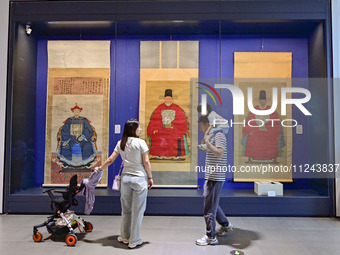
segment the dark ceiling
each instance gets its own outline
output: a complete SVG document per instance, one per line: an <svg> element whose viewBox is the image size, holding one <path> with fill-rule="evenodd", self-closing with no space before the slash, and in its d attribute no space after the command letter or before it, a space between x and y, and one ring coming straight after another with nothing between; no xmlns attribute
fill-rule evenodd
<svg viewBox="0 0 340 255"><path fill-rule="evenodd" d="M65 21L55 22L28 22L25 24L30 24L35 35L40 36L103 36L126 35L207 35L230 34L309 34L322 21L311 21L303 20L291 21L277 20L273 21L267 20L263 21L259 20L253 21L242 20L232 21L190 21L176 20L162 21L117 22L107 21Z"/></svg>

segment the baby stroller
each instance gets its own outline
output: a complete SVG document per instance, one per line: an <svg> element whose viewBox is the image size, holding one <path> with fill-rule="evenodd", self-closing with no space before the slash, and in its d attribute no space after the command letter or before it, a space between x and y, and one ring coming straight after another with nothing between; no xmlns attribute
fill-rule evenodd
<svg viewBox="0 0 340 255"><path fill-rule="evenodd" d="M52 235L66 235L65 243L69 246L73 246L76 244L77 240L74 229L78 227L81 232L81 228L86 232L91 232L93 229L93 225L89 222L86 221L77 215L73 211L67 210L72 206L77 206L78 202L74 197L80 192L83 187L77 187L77 175L73 175L68 186L65 191L57 191L51 192L55 189L53 188L45 191L44 193L47 193L51 199L51 209L55 208L55 213L47 219L43 224L37 225L33 227L33 240L36 242L40 242L43 238L42 234L38 232L38 228L46 226L48 232ZM54 193L59 193L63 195L60 197L56 197Z"/></svg>

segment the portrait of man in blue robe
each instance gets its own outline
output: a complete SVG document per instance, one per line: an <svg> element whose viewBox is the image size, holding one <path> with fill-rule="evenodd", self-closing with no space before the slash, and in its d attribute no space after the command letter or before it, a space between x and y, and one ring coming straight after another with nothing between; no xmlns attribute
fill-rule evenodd
<svg viewBox="0 0 340 255"><path fill-rule="evenodd" d="M85 166L89 167L91 162L95 161L96 155L96 133L94 127L91 125L89 120L85 117L79 116L82 109L76 104L71 110L74 116L71 117L65 120L63 125L60 128L57 136L58 142L58 148L57 148L59 160L64 164L64 167L78 167Z"/></svg>

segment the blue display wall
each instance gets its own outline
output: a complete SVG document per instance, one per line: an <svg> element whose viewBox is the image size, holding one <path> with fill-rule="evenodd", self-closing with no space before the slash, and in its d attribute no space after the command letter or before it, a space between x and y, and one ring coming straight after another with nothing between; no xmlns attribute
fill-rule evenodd
<svg viewBox="0 0 340 255"><path fill-rule="evenodd" d="M199 40L199 78L208 78L221 79L234 77L234 52L257 52L261 49L265 52L292 52L292 78L308 78L308 36L298 35L277 35L228 35L216 36L212 35L200 36L172 36L171 40ZM149 40L170 40L169 36L137 36L95 37L82 37L83 40L111 40L111 67L110 90L110 105L109 152L112 152L121 135L114 133L114 126L118 124L123 126L127 119L139 117L139 104L140 68L139 51L140 41ZM36 117L35 150L34 187L40 187L44 180L45 138L47 80L47 40L79 40L79 38L69 37L39 37L37 43L37 79L36 102ZM297 109L293 108L293 118L304 126L304 134L296 135L293 128L293 164L299 165L309 162L309 135L307 118ZM231 93L219 91L224 105L213 109L227 119L232 119L232 98ZM233 165L233 129L231 128L227 136L228 148L228 164ZM253 183L235 183L230 179L225 182L224 189L253 188ZM301 189L309 187L309 181L297 180L294 184L286 184L287 188ZM114 165L109 167L109 184L113 181L113 168L118 169L121 161L119 158ZM197 165L204 165L205 153L199 150ZM199 173L197 183L199 187L203 187L203 173ZM198 141L202 140L202 135L200 131ZM208 98L208 103L213 104ZM301 87L301 83L295 86Z"/></svg>

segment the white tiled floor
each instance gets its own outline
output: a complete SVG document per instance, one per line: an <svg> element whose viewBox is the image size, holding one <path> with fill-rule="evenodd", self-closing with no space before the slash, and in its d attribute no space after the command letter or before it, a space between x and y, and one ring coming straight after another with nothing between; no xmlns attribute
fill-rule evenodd
<svg viewBox="0 0 340 255"><path fill-rule="evenodd" d="M46 220L46 215L0 215L0 255L21 255L25 254L44 255L57 255L61 254L80 255L106 254L171 255L196 255L227 254L236 249L250 255L280 255L329 254L333 255L340 254L340 220L333 218L298 218L276 217L228 217L235 226L234 231L229 233L225 236L219 238L220 244L216 246L199 247L195 245L195 240L203 235L205 227L203 217L146 216L143 221L141 232L144 244L136 249L130 251L126 245L118 243L115 238L119 235L120 223L120 216L83 216L95 226L93 232L85 234L78 234L78 241L75 247L68 247L65 243L63 237L52 240L45 240L40 243L33 243L32 234L33 225L39 224ZM40 229L45 238L49 236L45 227Z"/></svg>

